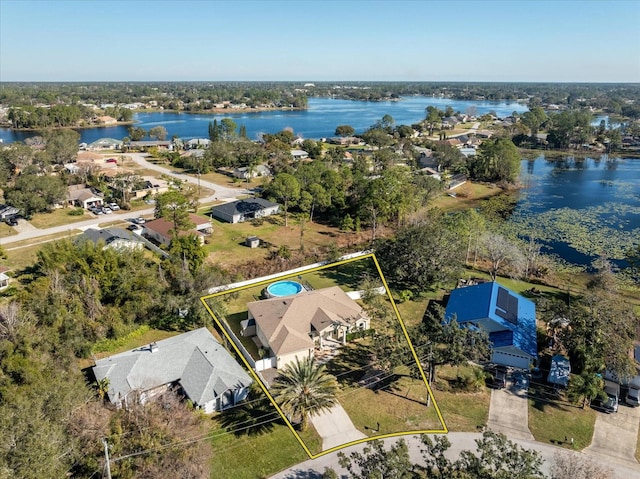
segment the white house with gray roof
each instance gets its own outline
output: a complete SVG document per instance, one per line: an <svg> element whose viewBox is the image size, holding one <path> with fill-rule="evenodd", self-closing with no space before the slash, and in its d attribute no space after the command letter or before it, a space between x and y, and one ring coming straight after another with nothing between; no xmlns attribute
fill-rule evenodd
<svg viewBox="0 0 640 479"><path fill-rule="evenodd" d="M117 407L125 406L133 401L142 403L172 387L177 387L198 407L209 413L223 410L234 405L246 397L252 379L223 346L217 342L211 333L205 327L195 330L135 349L98 360L93 370L97 381L109 379L108 398Z"/></svg>
<svg viewBox="0 0 640 479"><path fill-rule="evenodd" d="M211 212L214 217L230 223L236 223L257 218L269 216L279 212L280 205L261 198L250 198L247 199L235 201L219 205L212 208Z"/></svg>

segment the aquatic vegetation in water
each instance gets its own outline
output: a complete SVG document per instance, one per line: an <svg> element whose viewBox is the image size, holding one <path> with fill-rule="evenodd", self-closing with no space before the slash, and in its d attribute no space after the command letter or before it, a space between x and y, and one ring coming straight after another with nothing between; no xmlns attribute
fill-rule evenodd
<svg viewBox="0 0 640 479"><path fill-rule="evenodd" d="M534 213L529 209L530 205L525 202L509 220L506 226L508 230L521 236L531 234L541 241L548 244L559 243L564 243L578 252L592 257L604 255L611 259L623 260L630 246L640 241L640 228L629 229L631 216L640 216L640 207L618 203L608 203L597 206L579 209L564 208L552 209L544 212Z"/></svg>

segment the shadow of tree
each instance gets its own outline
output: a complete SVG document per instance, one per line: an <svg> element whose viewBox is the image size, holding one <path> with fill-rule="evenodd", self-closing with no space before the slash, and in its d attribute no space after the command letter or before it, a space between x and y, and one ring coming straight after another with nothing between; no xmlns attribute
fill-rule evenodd
<svg viewBox="0 0 640 479"><path fill-rule="evenodd" d="M352 385L359 382L365 374L370 361L371 355L370 346L355 342L342 347L338 355L326 364L326 371L337 377L338 381L343 384Z"/></svg>
<svg viewBox="0 0 640 479"><path fill-rule="evenodd" d="M223 427L231 431L237 436L256 436L268 433L272 431L275 424L284 424L284 422L263 391L254 385L251 390L247 398L241 403L232 408L224 411L218 419Z"/></svg>

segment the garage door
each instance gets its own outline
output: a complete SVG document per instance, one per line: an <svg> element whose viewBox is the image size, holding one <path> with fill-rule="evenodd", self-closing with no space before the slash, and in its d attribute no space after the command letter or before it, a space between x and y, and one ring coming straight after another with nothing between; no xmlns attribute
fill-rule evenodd
<svg viewBox="0 0 640 479"><path fill-rule="evenodd" d="M507 353L500 351L494 351L492 357L492 363L523 369L529 369L529 358L517 355Z"/></svg>

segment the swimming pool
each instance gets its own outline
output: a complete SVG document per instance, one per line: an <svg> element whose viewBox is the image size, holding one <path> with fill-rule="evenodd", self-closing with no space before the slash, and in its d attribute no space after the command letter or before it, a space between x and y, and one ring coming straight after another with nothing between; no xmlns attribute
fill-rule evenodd
<svg viewBox="0 0 640 479"><path fill-rule="evenodd" d="M299 283L295 281L283 280L271 284L266 288L267 296L271 298L272 297L281 297L293 295L300 293L304 290L303 286Z"/></svg>

